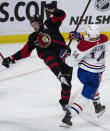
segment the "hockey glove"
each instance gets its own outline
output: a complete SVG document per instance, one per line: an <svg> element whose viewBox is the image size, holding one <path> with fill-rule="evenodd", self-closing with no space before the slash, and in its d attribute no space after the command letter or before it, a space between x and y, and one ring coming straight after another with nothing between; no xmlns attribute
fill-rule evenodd
<svg viewBox="0 0 110 131"><path fill-rule="evenodd" d="M73 31L71 32L69 32L69 39L74 39L78 41L79 42L85 39L84 38L84 37L81 33Z"/></svg>
<svg viewBox="0 0 110 131"><path fill-rule="evenodd" d="M45 7L45 10L49 12L50 13L54 13L54 12L56 9L57 8L55 3L49 3L51 4L47 4Z"/></svg>
<svg viewBox="0 0 110 131"><path fill-rule="evenodd" d="M70 52L69 54L68 50L64 49L62 49L60 53L60 57L63 61L64 63L65 61L65 60L69 55L70 57Z"/></svg>
<svg viewBox="0 0 110 131"><path fill-rule="evenodd" d="M8 68L9 68L11 63L15 63L15 61L13 57L14 56L9 56L11 57L4 58L3 62L2 60L2 65Z"/></svg>

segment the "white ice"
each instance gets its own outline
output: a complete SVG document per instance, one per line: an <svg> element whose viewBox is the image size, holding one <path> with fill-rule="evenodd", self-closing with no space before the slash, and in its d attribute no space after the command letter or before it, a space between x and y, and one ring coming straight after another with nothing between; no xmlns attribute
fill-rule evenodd
<svg viewBox="0 0 110 131"><path fill-rule="evenodd" d="M0 131L62 131L66 130L71 131L110 131L110 75L110 43L109 43L107 52L106 61L106 71L104 72L102 82L100 86L100 93L102 104L106 105L106 110L104 114L98 119L97 116L94 112L94 108L93 107L92 102L87 106L80 116L72 119L73 125L71 128L65 129L60 127L61 121L64 115L64 114L59 103L61 87L60 88L60 83L50 70L45 65L42 60L37 57L36 50L33 51L30 57L21 60L16 62L16 64L12 64L10 68L6 68L0 65ZM0 52L6 57L14 53L23 47L24 43L20 44L6 44L0 45ZM75 68L73 73L72 86L72 92L71 97L72 101L79 95L82 88L81 84L77 78L76 74L77 72L77 68Z"/></svg>

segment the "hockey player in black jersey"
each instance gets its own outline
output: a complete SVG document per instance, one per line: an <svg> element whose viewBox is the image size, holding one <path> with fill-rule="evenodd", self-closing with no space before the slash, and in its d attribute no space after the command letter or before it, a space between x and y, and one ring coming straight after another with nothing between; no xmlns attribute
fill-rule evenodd
<svg viewBox="0 0 110 131"><path fill-rule="evenodd" d="M70 98L71 86L72 72L72 68L63 63L60 57L60 53L62 49L66 49L67 47L66 43L59 30L59 28L61 25L66 16L65 12L63 10L59 9L52 3L46 5L45 10L49 12L52 16L53 17L48 18L43 24L42 18L39 16L33 16L30 20L31 26L33 27L34 31L32 34L30 34L27 42L22 49L17 52L9 57L5 58L1 64L8 68L10 65L12 63L16 61L27 57L30 56L31 52L36 48L38 56L39 56L50 69L56 76L60 81L61 83L61 98L59 101L62 106L64 110L67 110L66 105L67 107ZM45 29L44 27L45 25Z"/></svg>

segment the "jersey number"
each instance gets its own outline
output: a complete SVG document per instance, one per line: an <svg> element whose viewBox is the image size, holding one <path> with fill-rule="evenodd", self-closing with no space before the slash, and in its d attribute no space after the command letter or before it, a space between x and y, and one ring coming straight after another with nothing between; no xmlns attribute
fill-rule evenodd
<svg viewBox="0 0 110 131"><path fill-rule="evenodd" d="M96 60L99 61L105 57L105 51L103 51ZM91 56L94 60L95 56L95 52L92 52L91 55Z"/></svg>

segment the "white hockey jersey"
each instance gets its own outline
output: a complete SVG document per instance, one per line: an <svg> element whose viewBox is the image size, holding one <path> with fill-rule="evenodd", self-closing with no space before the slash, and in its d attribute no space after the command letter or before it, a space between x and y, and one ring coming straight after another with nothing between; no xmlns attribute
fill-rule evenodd
<svg viewBox="0 0 110 131"><path fill-rule="evenodd" d="M108 41L108 39L106 35L102 34L100 35L100 39L94 42L90 41L84 40L77 44L77 45L72 54L65 59L65 63L70 66L73 67L78 64L79 67L85 70L96 73L101 72L103 72L105 69L105 57L106 45Z"/></svg>

